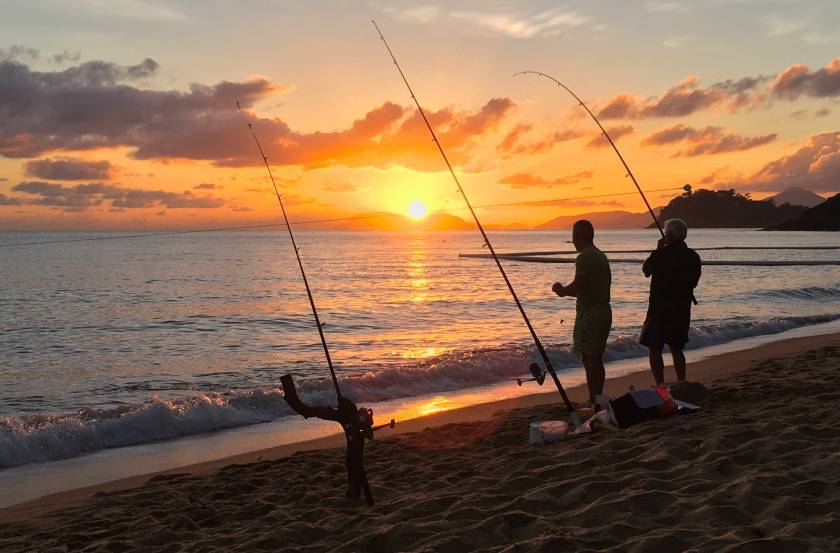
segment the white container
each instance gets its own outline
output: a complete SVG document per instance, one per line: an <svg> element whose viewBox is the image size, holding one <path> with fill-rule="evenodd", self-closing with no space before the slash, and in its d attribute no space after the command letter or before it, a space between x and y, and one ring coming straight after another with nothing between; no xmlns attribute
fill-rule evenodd
<svg viewBox="0 0 840 553"><path fill-rule="evenodd" d="M530 423L529 438L529 443L534 444L550 443L565 440L568 429L568 424L564 421L538 421Z"/></svg>

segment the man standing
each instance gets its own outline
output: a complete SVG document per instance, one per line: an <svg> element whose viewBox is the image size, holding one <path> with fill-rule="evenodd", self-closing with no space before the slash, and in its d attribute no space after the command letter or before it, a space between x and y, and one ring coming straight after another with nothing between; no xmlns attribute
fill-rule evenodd
<svg viewBox="0 0 840 553"><path fill-rule="evenodd" d="M670 219L665 225L665 237L659 240L657 247L643 264L643 271L646 277L651 277L649 305L639 343L648 347L650 366L657 386L664 382L664 366L662 351L664 345L668 344L672 356L677 379L683 382L686 378L686 362L683 350L687 342L693 291L701 277L701 261L699 255L686 245L687 225L682 219Z"/></svg>
<svg viewBox="0 0 840 553"><path fill-rule="evenodd" d="M586 374L591 404L595 403L595 396L602 393L605 377L603 357L612 322L612 314L610 304L611 273L608 259L594 244L594 228L588 220L579 220L572 227L572 241L578 254L575 263L575 278L569 285L564 286L557 282L551 288L559 297L568 296L576 297L576 316L573 337L573 347L575 352L581 355Z"/></svg>

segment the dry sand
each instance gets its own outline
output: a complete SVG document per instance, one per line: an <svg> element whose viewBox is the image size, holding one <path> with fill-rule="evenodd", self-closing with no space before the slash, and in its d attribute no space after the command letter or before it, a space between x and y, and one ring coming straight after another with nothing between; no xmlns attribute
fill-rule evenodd
<svg viewBox="0 0 840 553"><path fill-rule="evenodd" d="M343 452L333 449L289 453L290 448L277 448L236 458L242 465L205 464L191 467L187 474L169 474L99 486L0 511L0 551L25 551L604 551L672 553L682 551L840 551L840 334L784 341L690 365L689 376L704 383L707 391L692 398L703 406L701 413L656 420L616 433L600 433L546 446L527 445L528 422L563 417L553 393L469 408L402 425L411 432L373 441L368 447L367 466L378 504L372 508L344 498ZM649 375L639 373L608 382L607 391L617 395L630 383L648 384Z"/></svg>

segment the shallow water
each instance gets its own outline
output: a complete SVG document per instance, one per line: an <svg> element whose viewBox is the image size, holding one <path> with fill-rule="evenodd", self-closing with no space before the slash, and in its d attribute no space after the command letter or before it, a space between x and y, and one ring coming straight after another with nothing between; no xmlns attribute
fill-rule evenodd
<svg viewBox="0 0 840 553"><path fill-rule="evenodd" d="M277 389L281 373L294 372L305 398L331 400L333 393L289 240L282 232L226 232L0 249L0 386L0 468L67 457L102 449L280 420L290 414ZM523 373L534 353L527 331L491 261L458 258L459 253L484 251L477 232L383 233L309 231L298 235L302 253L345 394L364 402L385 402L503 382ZM690 347L709 346L834 320L840 312L840 267L706 267L698 291ZM509 275L558 369L573 371L578 364L569 347L574 312L573 300L556 298L549 290L554 280L570 281L573 266L505 262ZM648 282L635 264L616 264L612 266L614 326L606 359L635 358L645 352L635 341L645 312ZM837 234L703 230L691 232L689 244L696 247L727 245L839 245ZM568 249L566 232L495 232L491 236L498 251ZM703 259L837 259L837 251L701 251ZM595 240L602 249L639 249L655 245L657 231L604 231ZM0 243L73 238L85 235L62 233L0 233ZM641 258L641 254L613 254L613 258Z"/></svg>

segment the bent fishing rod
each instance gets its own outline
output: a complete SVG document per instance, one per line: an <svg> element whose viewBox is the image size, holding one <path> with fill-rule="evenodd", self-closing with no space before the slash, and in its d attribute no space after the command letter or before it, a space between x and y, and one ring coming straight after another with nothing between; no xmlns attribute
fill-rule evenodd
<svg viewBox="0 0 840 553"><path fill-rule="evenodd" d="M297 245L279 190L277 186L267 157L255 132L251 121L247 121L247 125L258 149L261 157L266 168L282 213L295 254L300 272L303 280L311 309L316 325L337 396L337 399L340 403L342 397L334 368L322 326L301 258L299 249ZM238 100L236 104L238 110L242 110Z"/></svg>
<svg viewBox="0 0 840 553"><path fill-rule="evenodd" d="M533 327L497 255L487 234L471 204L427 116L409 83L394 54L384 36L375 21L371 21L390 56L410 94L433 140L445 163L479 230L488 249L493 257L498 268L514 301L519 310L535 344L540 356L544 362L546 370L551 376L576 427L580 427L580 422L576 412L563 387L552 365L548 355Z"/></svg>
<svg viewBox="0 0 840 553"><path fill-rule="evenodd" d="M549 79L568 92L590 116L599 128L613 149L626 170L626 175L631 178L637 190L641 196L654 222L662 237L665 237L664 231L659 221L632 171L609 134L598 119L590 109L573 91L560 81L545 73L531 70L514 73L514 77L519 75L528 74L538 75Z"/></svg>
<svg viewBox="0 0 840 553"><path fill-rule="evenodd" d="M532 70L525 70L513 74L514 77L521 75L531 74L541 76L552 81L571 95L588 114L599 128L621 162L626 171L626 176L630 177L636 188L643 200L663 240L665 236L664 230L631 169L612 138L596 116L581 98L567 86L557 79L545 73ZM697 304L697 301L692 293L691 299L693 303Z"/></svg>

